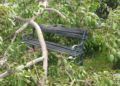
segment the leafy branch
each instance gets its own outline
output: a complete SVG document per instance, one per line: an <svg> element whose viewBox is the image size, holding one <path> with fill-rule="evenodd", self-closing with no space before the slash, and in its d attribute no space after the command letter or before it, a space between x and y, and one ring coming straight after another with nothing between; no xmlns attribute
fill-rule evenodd
<svg viewBox="0 0 120 86"><path fill-rule="evenodd" d="M37 23L36 21L35 23L35 19L40 16L40 15L44 13L44 11L51 11L55 12L61 16L62 18L66 18L65 17L62 13L57 10L53 8L46 8L46 6L42 12L38 12L36 15L29 19L25 19L18 16L13 17L17 20L24 22L24 23L15 33L12 39L10 44L6 50L3 57L0 61L0 65L3 66L7 61L8 57L7 53L8 55L8 51L15 40L18 34L20 33L27 28L28 24L29 25L35 28L35 29L37 33L38 38L40 46L41 46L42 56L38 58L26 63L25 65L21 65L16 67L15 70L10 69L7 71L1 74L0 73L0 78L3 78L15 73L29 67L34 65L35 64L36 64L41 61L43 61L43 67L45 76L43 78L41 82L40 80L40 84L43 86L45 83L47 78L48 62L48 53L45 41L43 35L43 34L40 27Z"/></svg>

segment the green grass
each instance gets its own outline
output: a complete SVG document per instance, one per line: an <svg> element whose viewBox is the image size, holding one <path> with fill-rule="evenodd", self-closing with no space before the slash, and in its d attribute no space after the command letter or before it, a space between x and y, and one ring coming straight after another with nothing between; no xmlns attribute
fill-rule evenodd
<svg viewBox="0 0 120 86"><path fill-rule="evenodd" d="M103 53L101 54L98 53L98 54L92 56L86 57L85 62L84 60L84 65L86 70L92 72L97 72L102 71L100 72L105 71L111 71L112 69L112 63L109 62L107 58L106 54Z"/></svg>

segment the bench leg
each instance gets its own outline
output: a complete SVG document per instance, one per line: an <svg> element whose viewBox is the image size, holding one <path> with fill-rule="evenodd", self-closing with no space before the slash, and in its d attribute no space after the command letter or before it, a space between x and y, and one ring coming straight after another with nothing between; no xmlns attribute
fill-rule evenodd
<svg viewBox="0 0 120 86"><path fill-rule="evenodd" d="M83 66L83 62L84 58L83 60L84 55L80 55L79 58L79 65L82 66Z"/></svg>
<svg viewBox="0 0 120 86"><path fill-rule="evenodd" d="M83 61L84 63L83 59L84 61L83 56L84 55L80 55L76 58L75 62L80 66L83 66Z"/></svg>

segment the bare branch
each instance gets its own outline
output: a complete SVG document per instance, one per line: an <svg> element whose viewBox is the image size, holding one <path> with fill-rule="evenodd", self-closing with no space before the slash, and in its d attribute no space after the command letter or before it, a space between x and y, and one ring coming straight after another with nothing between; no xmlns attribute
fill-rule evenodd
<svg viewBox="0 0 120 86"><path fill-rule="evenodd" d="M12 40L11 41L12 44L15 40L18 34L22 32L28 25L29 23L28 22L26 23L16 31L14 36Z"/></svg>
<svg viewBox="0 0 120 86"><path fill-rule="evenodd" d="M13 17L17 20L24 22L29 22L31 20L29 19L22 18L18 16L17 16Z"/></svg>
<svg viewBox="0 0 120 86"><path fill-rule="evenodd" d="M48 5L48 0L38 0L39 4L43 5L45 9Z"/></svg>
<svg viewBox="0 0 120 86"><path fill-rule="evenodd" d="M21 65L15 68L15 70L9 70L1 74L0 75L0 79L3 78L4 78L14 73L19 72L26 68L30 67L36 64L41 61L43 61L44 57L40 57L38 58L33 60L27 63L25 64L27 65Z"/></svg>
<svg viewBox="0 0 120 86"><path fill-rule="evenodd" d="M47 57L48 55L46 44L44 39L43 34L40 28L40 27L35 21L31 20L30 23L31 26L32 24L33 28L34 26L37 32L39 42L41 46L42 54L43 57Z"/></svg>
<svg viewBox="0 0 120 86"><path fill-rule="evenodd" d="M70 86L73 86L75 82L75 80L74 78L70 84Z"/></svg>
<svg viewBox="0 0 120 86"><path fill-rule="evenodd" d="M56 9L52 8L45 8L46 11L51 11L55 12L63 18L66 19L66 18L61 12Z"/></svg>
<svg viewBox="0 0 120 86"><path fill-rule="evenodd" d="M43 36L42 32L39 25L35 22L32 20L31 19L30 23L33 27L34 26L37 32L39 42L41 46L42 54L42 55L44 58L43 63L43 67L45 74L45 75L42 82L46 81L47 77L48 65L48 54L46 44L44 39Z"/></svg>
<svg viewBox="0 0 120 86"><path fill-rule="evenodd" d="M1 74L0 75L0 79L8 76L14 73L10 70L9 70Z"/></svg>
<svg viewBox="0 0 120 86"><path fill-rule="evenodd" d="M10 42L13 43L18 33L19 33L25 29L28 25L29 24L35 28L37 32L39 42L41 47L42 53L42 58L38 58L34 60L29 62L25 65L18 66L16 69L18 69L13 72L6 71L5 73L1 74L0 73L0 78L3 78L11 74L12 74L18 70L21 70L27 67L29 67L41 61L41 60L45 60L43 62L43 68L45 72L45 77L44 77L42 82L45 82L47 78L47 74L48 60L48 54L46 44L41 30L39 26L34 20L30 20L30 21L26 23L18 30L16 32L14 36L12 41ZM43 84L44 86L44 83Z"/></svg>
<svg viewBox="0 0 120 86"><path fill-rule="evenodd" d="M51 11L56 13L63 18L66 19L66 18L61 12L56 9L52 8L45 8L41 11L43 12L39 12L34 16L30 19L29 17L29 19L25 19L18 16L14 17L14 18L23 22L29 22L30 20L34 20L41 15L46 11Z"/></svg>
<svg viewBox="0 0 120 86"><path fill-rule="evenodd" d="M8 58L8 51L11 47L16 38L19 32L20 33L21 32L27 27L28 23L26 23L16 31L13 38L12 39L10 44L6 50L4 54L2 59L0 59L0 67L2 67L6 62Z"/></svg>
<svg viewBox="0 0 120 86"><path fill-rule="evenodd" d="M41 47L42 53L42 57L35 59L27 63L25 64L27 65L21 65L17 67L16 68L13 72L13 70L9 70L1 74L0 73L0 78L3 78L14 73L24 69L25 68L27 68L41 61L43 61L43 67L45 74L45 75L42 80L43 83L40 85L44 86L45 84L45 82L47 78L48 64L48 54L46 44L41 30L40 26L34 21L36 18L44 13L44 11L50 11L55 12L63 18L66 19L66 17L60 12L56 9L52 8L46 8L47 6L46 4L45 7L42 11L43 12L38 12L35 17L34 15L33 17L29 19L25 19L20 17L15 17L15 19L19 20L25 23L23 26L16 31L12 40L11 39L11 43L7 50L5 52L4 57L7 58L7 54L8 50L11 46L15 40L18 34L24 30L26 27L27 29L28 24L29 24L35 28L37 33L39 42ZM46 0L45 0L46 2L48 1ZM5 61L7 61L6 59Z"/></svg>

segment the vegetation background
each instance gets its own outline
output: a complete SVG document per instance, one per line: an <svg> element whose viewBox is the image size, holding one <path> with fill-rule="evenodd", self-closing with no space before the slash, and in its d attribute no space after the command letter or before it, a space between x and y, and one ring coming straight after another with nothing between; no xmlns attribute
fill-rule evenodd
<svg viewBox="0 0 120 86"><path fill-rule="evenodd" d="M119 0L105 0L101 3L104 5L102 9L106 9L106 6L108 2L112 4L112 6L116 6L115 1L116 3L117 1L118 5L117 7L113 7L107 6L107 11L108 9L109 14L107 18L101 18L96 14L96 10L101 7L99 0L50 0L49 5L51 7L55 8L65 15L67 19L65 20L60 17L54 13L45 12L44 15L40 16L36 21L40 24L61 24L66 26L67 27L74 27L85 28L88 30L89 34L88 39L85 44L85 56L84 65L82 66L77 65L74 61L68 61L67 58L68 56L66 55L54 52L49 52L49 61L47 85L50 86L120 86L120 69L119 71L120 65L120 8L119 4L120 4ZM0 0L0 56L1 58L9 44L12 37L12 34L20 27L22 23L16 22L14 18L16 15L20 16L24 18L30 18L34 15L35 15L38 10L42 10L44 6L39 5L36 0ZM35 65L31 68L26 69L22 71L0 80L0 86L36 86L39 78L40 77L42 76L43 72L42 65L41 67L39 64ZM22 34L20 34L12 45L9 51L9 55L8 64L7 68L13 68L13 69L18 65L25 63L41 55L38 51L31 53L30 53L26 50L26 46L22 41ZM56 39L55 37L50 37L52 36L45 35L46 39L59 42L62 43L66 43L66 40L64 38L60 38ZM0 73L1 73L6 70L6 67L2 67L1 69L0 67ZM26 33L30 33L30 29L31 27L26 28ZM104 15L104 11L102 15L103 17Z"/></svg>

